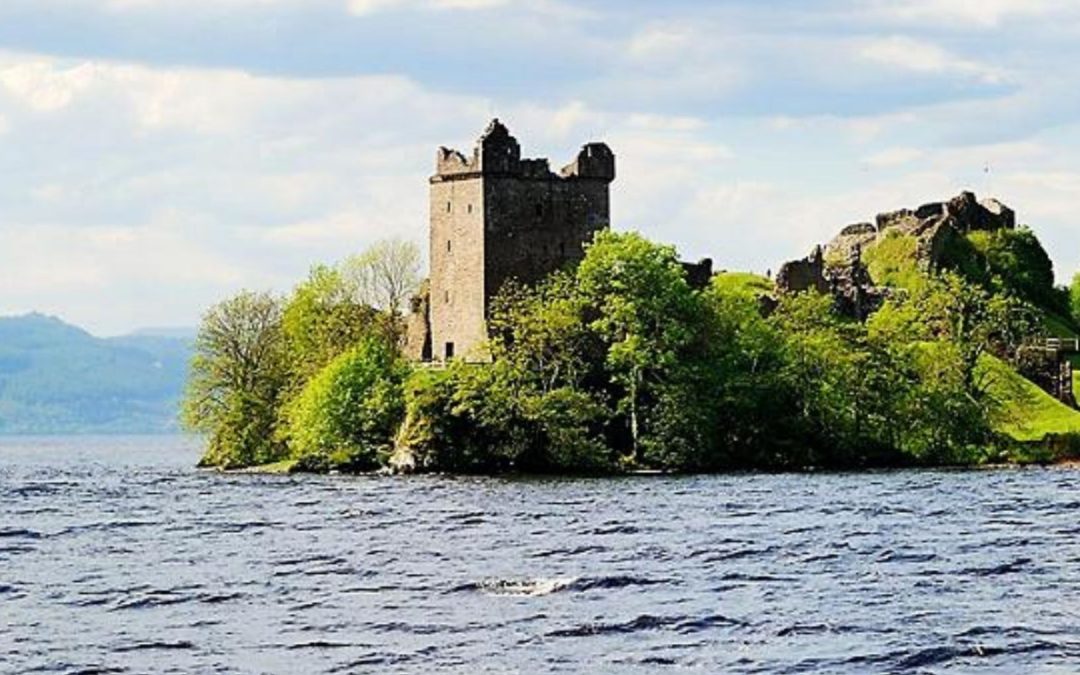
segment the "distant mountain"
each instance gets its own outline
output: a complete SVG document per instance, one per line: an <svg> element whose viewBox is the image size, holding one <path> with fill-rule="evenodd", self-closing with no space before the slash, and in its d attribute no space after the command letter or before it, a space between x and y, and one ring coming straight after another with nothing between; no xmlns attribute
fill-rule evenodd
<svg viewBox="0 0 1080 675"><path fill-rule="evenodd" d="M148 327L135 330L128 337L151 338L171 338L190 341L194 341L197 334L197 329L190 327Z"/></svg>
<svg viewBox="0 0 1080 675"><path fill-rule="evenodd" d="M183 389L194 331L179 329L151 329L116 338L99 338L56 318L38 314L0 318L0 434L77 433L163 433L177 430L177 408Z"/></svg>

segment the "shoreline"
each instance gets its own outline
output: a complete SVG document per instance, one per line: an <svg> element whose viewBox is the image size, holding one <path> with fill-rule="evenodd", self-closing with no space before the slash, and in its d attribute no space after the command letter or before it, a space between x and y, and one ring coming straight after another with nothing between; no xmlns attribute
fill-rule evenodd
<svg viewBox="0 0 1080 675"><path fill-rule="evenodd" d="M377 476L398 477L421 476L508 478L604 479L625 478L659 478L748 475L772 475L795 474L803 475L826 474L869 474L908 471L937 471L941 472L996 471L1034 469L1053 469L1080 470L1080 459L1062 459L1051 461L1005 462L970 465L910 466L847 468L831 468L807 467L800 469L767 470L761 469L735 469L727 471L705 472L666 472L658 470L643 470L604 474L546 473L507 472L497 473L397 472L382 469L363 472L344 472L340 471L318 472L295 470L297 460L287 460L265 465L232 469L213 467L196 467L200 470L227 475L300 476Z"/></svg>

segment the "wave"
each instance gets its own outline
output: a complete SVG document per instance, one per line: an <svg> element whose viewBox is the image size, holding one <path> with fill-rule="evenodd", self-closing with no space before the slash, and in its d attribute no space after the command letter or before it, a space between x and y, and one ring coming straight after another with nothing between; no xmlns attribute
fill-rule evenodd
<svg viewBox="0 0 1080 675"><path fill-rule="evenodd" d="M586 545L570 549L554 549L542 551L533 554L529 557L536 558L545 558L559 556L570 556L579 555L585 553L598 553L608 551L607 547L596 545Z"/></svg>
<svg viewBox="0 0 1080 675"><path fill-rule="evenodd" d="M16 528L0 527L0 538L11 538L34 539L33 540L42 539L44 535L42 533L32 530L21 528Z"/></svg>
<svg viewBox="0 0 1080 675"><path fill-rule="evenodd" d="M336 649L353 647L354 645L350 643L334 642L323 640L316 640L308 642L291 644L286 647L287 650L323 649Z"/></svg>
<svg viewBox="0 0 1080 675"><path fill-rule="evenodd" d="M634 586L645 587L671 583L670 580L615 575L602 577L568 577L525 579L494 579L468 583L453 588L450 592L480 592L492 595L519 596L543 596L561 592L584 592L597 590L616 589Z"/></svg>
<svg viewBox="0 0 1080 675"><path fill-rule="evenodd" d="M690 634L722 627L745 627L750 625L746 622L723 615L716 614L703 617L675 616L659 616L644 614L633 619L619 623L590 623L566 629L559 629L548 633L548 637L582 637L615 634L622 634L665 629L669 629L682 634Z"/></svg>
<svg viewBox="0 0 1080 675"><path fill-rule="evenodd" d="M161 641L148 641L114 647L112 651L118 653L123 653L152 650L191 650L197 648L195 644L189 641L177 641L173 642Z"/></svg>
<svg viewBox="0 0 1080 675"><path fill-rule="evenodd" d="M974 576L978 577L995 576L1015 573L1021 571L1033 561L1029 558L1020 558L1013 561L990 567L980 568L967 568L957 573L964 576Z"/></svg>
<svg viewBox="0 0 1080 675"><path fill-rule="evenodd" d="M597 536L602 536L622 534L636 534L642 532L642 528L633 525L621 524L613 524L593 529L590 533Z"/></svg>
<svg viewBox="0 0 1080 675"><path fill-rule="evenodd" d="M191 603L197 603L214 605L232 602L243 598L247 595L239 592L229 593L193 592L193 588L179 588L170 590L156 590L145 593L138 597L129 597L116 602L110 611L120 611L144 609ZM101 592L92 595L100 596L76 603L81 606L89 606L106 604L112 599L109 592Z"/></svg>
<svg viewBox="0 0 1080 675"><path fill-rule="evenodd" d="M564 578L549 578L514 580L488 580L466 584L452 590L457 591L479 591L490 595L507 596L525 596L532 597L549 595L569 588L579 579L572 577Z"/></svg>
<svg viewBox="0 0 1080 675"><path fill-rule="evenodd" d="M1047 651L1060 651L1063 646L1052 642L1044 641L1035 641L1027 643L1010 645L1006 647L991 645L941 645L910 650L898 650L880 654L860 655L847 659L844 663L848 665L867 666L889 666L883 669L889 672L920 671L927 668L961 660L987 659L998 656L1007 656L1011 657Z"/></svg>

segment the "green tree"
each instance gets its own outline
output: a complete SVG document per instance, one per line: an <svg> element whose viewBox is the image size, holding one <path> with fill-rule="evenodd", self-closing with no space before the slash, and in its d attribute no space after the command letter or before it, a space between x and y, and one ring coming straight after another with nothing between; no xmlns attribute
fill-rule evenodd
<svg viewBox="0 0 1080 675"><path fill-rule="evenodd" d="M604 355L603 346L592 332L585 318L588 309L584 296L578 291L576 278L567 272L557 272L535 287L530 288L512 281L505 285L493 303L488 325L491 337L489 349L494 360L510 362L521 375L536 379L534 385L543 393L561 387L576 388L601 366Z"/></svg>
<svg viewBox="0 0 1080 675"><path fill-rule="evenodd" d="M784 337L784 353L780 376L796 402L797 437L802 439L802 448L790 447L785 461L792 464L848 466L887 463L895 460L890 451L895 397L904 382L888 352L868 340L865 327L861 324L837 315L830 296L809 293L783 299L771 320Z"/></svg>
<svg viewBox="0 0 1080 675"><path fill-rule="evenodd" d="M577 286L592 314L589 327L606 346L605 367L614 387L613 398L617 411L625 417L630 446L627 460L635 464L645 459L643 450L665 455L669 446L680 441L683 434L697 436L693 425L697 415L666 416L662 425L651 426L653 408L662 396L673 397L671 386L692 386L697 374L689 356L705 337L703 320L706 308L699 293L690 288L674 247L655 245L637 233L599 232L576 272Z"/></svg>
<svg viewBox="0 0 1080 675"><path fill-rule="evenodd" d="M294 388L299 389L316 373L338 356L356 345L367 336L374 333L389 336L389 331L379 312L361 301L355 287L339 269L319 265L312 268L307 280L297 286L286 303L283 314L283 329L288 348L294 381Z"/></svg>
<svg viewBox="0 0 1080 675"><path fill-rule="evenodd" d="M1034 233L1027 226L1013 230L1002 230L991 232L978 231L970 233L967 238L982 263L982 269L976 274L969 273L965 275L971 280L981 284L990 292L999 295L1010 295L1047 310L1065 315L1069 313L1069 299L1066 294L1055 287L1055 278L1052 260Z"/></svg>
<svg viewBox="0 0 1080 675"><path fill-rule="evenodd" d="M395 350L383 339L368 337L336 358L308 382L299 395L285 406L283 437L287 439L292 457L299 460L304 468L315 470L337 469L364 470L375 468L381 459L389 455L392 440L404 415L403 383L410 369Z"/></svg>
<svg viewBox="0 0 1080 675"><path fill-rule="evenodd" d="M288 381L288 359L281 326L281 305L278 299L268 294L244 292L211 308L204 317L195 344L190 376L182 411L182 419L187 429L208 435L208 448L201 463L206 466L233 468L274 462L284 457L286 451L275 435L278 402Z"/></svg>
<svg viewBox="0 0 1080 675"><path fill-rule="evenodd" d="M1073 277L1069 290L1071 313L1072 317L1075 322L1080 323L1080 272Z"/></svg>
<svg viewBox="0 0 1080 675"><path fill-rule="evenodd" d="M717 454L703 465L714 469L784 465L783 457L805 444L796 428L798 403L794 390L785 379L788 353L785 336L776 320L767 318L761 295L764 289L749 293L744 287L733 286L722 275L718 275L706 294L711 322L709 337L709 366L713 372L714 388L706 393L706 399L715 409L715 429Z"/></svg>

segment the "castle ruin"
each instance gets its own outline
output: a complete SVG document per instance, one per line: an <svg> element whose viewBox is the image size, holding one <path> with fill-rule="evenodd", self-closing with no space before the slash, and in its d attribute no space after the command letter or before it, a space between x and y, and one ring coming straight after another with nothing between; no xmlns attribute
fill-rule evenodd
<svg viewBox="0 0 1080 675"><path fill-rule="evenodd" d="M483 360L482 346L487 339L486 323L491 303L504 284L512 278L527 284L537 283L551 273L583 258L585 245L610 222L609 187L615 177L615 156L605 143L589 143L583 147L573 162L554 174L547 159L522 159L519 143L497 119L492 121L469 157L448 148L438 149L435 175L430 178L430 277L423 292L414 301L408 327L408 353L415 360Z"/></svg>

